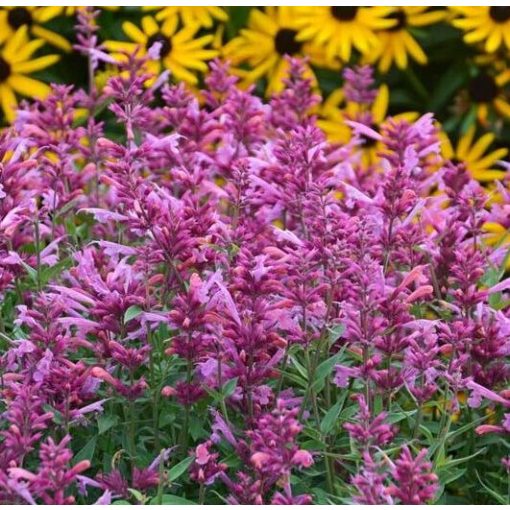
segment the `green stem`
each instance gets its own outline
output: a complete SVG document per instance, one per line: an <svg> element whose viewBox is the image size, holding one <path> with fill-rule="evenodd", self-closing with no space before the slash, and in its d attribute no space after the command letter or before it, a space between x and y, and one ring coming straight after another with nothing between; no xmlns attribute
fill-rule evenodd
<svg viewBox="0 0 510 510"><path fill-rule="evenodd" d="M36 270L37 272L37 290L40 292L42 288L41 281L41 268L40 241L40 237L39 220L37 219L34 224L36 250L37 266Z"/></svg>
<svg viewBox="0 0 510 510"><path fill-rule="evenodd" d="M152 393L152 415L153 425L154 443L156 451L160 450L159 421L159 387L156 383L156 381L154 351L155 346L152 343L152 337L150 327L147 325L147 343L151 346L150 355L150 374Z"/></svg>
<svg viewBox="0 0 510 510"><path fill-rule="evenodd" d="M317 429L320 430L320 419L318 410L317 399L314 391L312 388L314 376L315 371L312 366L309 351L309 345L305 349L305 356L306 364L307 368L308 378L307 388L300 415L300 420L305 408L305 406L309 399L311 399L313 415L316 422Z"/></svg>
<svg viewBox="0 0 510 510"><path fill-rule="evenodd" d="M162 452L163 454L163 450L162 449L160 453L161 455L161 459L159 464L159 468L158 472L159 476L159 481L157 490L156 499L158 505L161 505L163 500L163 493L164 485L163 481L164 477L164 462Z"/></svg>
<svg viewBox="0 0 510 510"><path fill-rule="evenodd" d="M228 411L226 405L225 398L222 391L223 387L222 367L220 354L218 352L218 366L217 371L218 387L219 391L223 394L220 400L220 406L224 417L228 425L229 424L230 424L228 415Z"/></svg>
<svg viewBox="0 0 510 510"><path fill-rule="evenodd" d="M279 380L277 386L276 394L277 396L280 392L282 388L284 379L284 372L285 372L288 361L290 344L288 342L285 349L285 351L284 356L282 361L282 365L280 371L280 375Z"/></svg>
<svg viewBox="0 0 510 510"><path fill-rule="evenodd" d="M326 470L326 480L328 488L329 493L336 496L336 492L334 482L334 458L329 456L325 455L324 461ZM326 448L326 454L328 453Z"/></svg>
<svg viewBox="0 0 510 510"><path fill-rule="evenodd" d="M205 499L205 485L202 483L201 482L199 489L199 493L198 504L200 505L204 505Z"/></svg>
<svg viewBox="0 0 510 510"><path fill-rule="evenodd" d="M442 451L445 447L445 443L451 425L452 419L452 415L449 413L444 426L441 430L440 428L440 433L438 437L438 443L439 445L435 453L434 457L434 468L437 463Z"/></svg>
<svg viewBox="0 0 510 510"><path fill-rule="evenodd" d="M183 427L181 431L181 438L180 443L182 447L183 452L185 455L188 447L188 433L190 414L190 404L185 404L185 410ZM188 386L191 382L193 368L192 361L188 359L186 379Z"/></svg>
<svg viewBox="0 0 510 510"><path fill-rule="evenodd" d="M128 425L128 432L127 430L129 455L131 463L134 467L136 455L136 446L135 439L136 435L135 428L135 418L136 420L134 405L134 403L131 399L128 403L127 408L124 408L125 414L125 420Z"/></svg>
<svg viewBox="0 0 510 510"><path fill-rule="evenodd" d="M416 439L418 435L420 424L421 426L421 421L423 413L423 407L421 403L418 408L416 417L415 426L414 425L412 440Z"/></svg>

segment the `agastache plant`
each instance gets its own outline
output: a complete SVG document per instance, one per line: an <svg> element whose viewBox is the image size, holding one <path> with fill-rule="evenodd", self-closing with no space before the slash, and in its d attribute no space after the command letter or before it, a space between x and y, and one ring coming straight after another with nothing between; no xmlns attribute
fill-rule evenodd
<svg viewBox="0 0 510 510"><path fill-rule="evenodd" d="M344 70L344 95L352 110L344 125L353 131L348 144L331 144L316 123L321 99L303 61L287 56L288 73L282 92L264 101L253 88L243 89L226 61L212 61L202 91L177 82L167 71L155 76L149 72L167 49L156 36L143 48L114 60L97 37L98 13L90 7L80 9L76 49L89 60L88 91L55 84L47 98L21 107L14 125L0 133L0 414L0 502L40 504L102 503L159 504L199 503L264 504L356 503L361 504L426 504L478 485L479 472L508 472L508 456L482 441L505 439L510 430L510 375L508 245L488 242L487 223L508 226L509 192L504 181L490 191L474 181L462 165L442 158L437 126L431 113L416 119L388 118L375 126L370 109L380 93L370 67ZM106 65L106 84L96 79L101 62ZM506 489L492 477L491 493ZM360 162L371 151L369 167Z"/></svg>

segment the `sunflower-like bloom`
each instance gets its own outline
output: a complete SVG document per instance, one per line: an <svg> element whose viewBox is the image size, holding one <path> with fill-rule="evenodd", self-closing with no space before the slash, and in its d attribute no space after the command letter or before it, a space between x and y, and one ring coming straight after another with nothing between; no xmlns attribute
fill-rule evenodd
<svg viewBox="0 0 510 510"><path fill-rule="evenodd" d="M492 167L495 163L505 157L508 153L507 148L500 148L493 151L488 150L495 139L494 133L486 133L475 141L476 126L471 126L466 133L461 136L455 148L446 133L442 131L438 134L442 143L441 148L443 157L450 160L455 163L463 163L466 169L474 179L484 182L489 182L498 179L504 178L508 173L504 170L499 170Z"/></svg>
<svg viewBox="0 0 510 510"><path fill-rule="evenodd" d="M481 6L477 7L465 6L449 7L458 17L452 21L453 25L465 32L464 41L469 44L481 43L485 42L485 50L490 53L497 51L500 47L505 46L507 50L510 50L510 7L506 6Z"/></svg>
<svg viewBox="0 0 510 510"><path fill-rule="evenodd" d="M257 9L251 9L247 28L241 30L239 36L231 40L224 48L224 54L235 66L246 62L250 67L250 71L235 70L243 79L242 84L247 85L255 82L265 76L268 82L266 91L268 95L282 90L284 85L282 80L287 76L289 64L284 55L295 56L309 55L311 63L321 67L339 68L339 62L326 62L323 50L311 42L302 42L297 40L298 27L296 23L296 8L287 6L281 7L266 7L264 11ZM307 65L306 69L309 78L316 82L312 69Z"/></svg>
<svg viewBox="0 0 510 510"><path fill-rule="evenodd" d="M326 57L330 60L338 56L345 62L349 62L353 47L362 54L366 54L374 50L380 43L375 31L390 28L396 25L396 20L386 17L393 11L394 7L381 7L315 6L313 7L296 7L296 21L300 29L297 37L297 41L306 41L310 40L324 47L326 51Z"/></svg>
<svg viewBox="0 0 510 510"><path fill-rule="evenodd" d="M54 46L65 51L71 51L71 43L62 36L44 27L43 24L58 16L61 12L62 8L57 6L45 7L35 7L31 6L23 7L17 6L15 7L5 7L0 9L0 44L12 37L15 32L21 27L24 26L28 28L30 34L34 37L41 39Z"/></svg>
<svg viewBox="0 0 510 510"><path fill-rule="evenodd" d="M162 8L155 16L159 22L171 18L180 18L185 26L194 25L198 25L204 28L211 28L215 21L224 22L228 21L228 14L223 8L215 6L169 6ZM160 9L159 7L149 7L144 7L144 10L149 10Z"/></svg>
<svg viewBox="0 0 510 510"><path fill-rule="evenodd" d="M507 100L504 88L510 80L510 74L506 72L494 75L483 69L475 77L470 80L467 90L470 100L476 109L476 115L480 123L485 126L488 124L490 113L510 118L510 105Z"/></svg>
<svg viewBox="0 0 510 510"><path fill-rule="evenodd" d="M206 48L212 41L214 36L210 34L194 38L199 29L199 25L189 25L178 30L178 18L169 18L160 26L152 16L144 16L141 21L141 28L129 21L124 22L122 26L124 32L131 42L117 41L106 41L103 46L112 53L115 59L120 60L124 57L120 52L134 53L138 48L140 56L146 55L149 49L157 42L161 43L160 52L160 60L150 60L147 64L147 70L155 75L160 73L162 66L170 71L178 80L182 80L191 85L196 85L198 81L197 77L193 71L207 72L207 66L206 61L219 55L216 50Z"/></svg>
<svg viewBox="0 0 510 510"><path fill-rule="evenodd" d="M441 10L428 11L428 7L410 6L406 7L397 7L395 11L388 15L388 18L396 20L396 24L392 28L377 33L381 44L368 54L366 59L368 63L373 64L378 62L378 69L383 73L387 73L394 62L398 68L405 69L408 65L408 56L420 64L425 65L427 62L427 56L414 37L410 30L414 27L421 27L436 23L445 18L445 11Z"/></svg>
<svg viewBox="0 0 510 510"><path fill-rule="evenodd" d="M59 55L48 55L37 58L31 59L33 53L43 45L44 41L40 39L28 40L27 27L22 25L0 49L0 101L5 118L10 122L14 121L17 104L16 93L28 97L43 98L49 93L50 89L48 85L25 75L29 73L41 70L53 64L59 59Z"/></svg>

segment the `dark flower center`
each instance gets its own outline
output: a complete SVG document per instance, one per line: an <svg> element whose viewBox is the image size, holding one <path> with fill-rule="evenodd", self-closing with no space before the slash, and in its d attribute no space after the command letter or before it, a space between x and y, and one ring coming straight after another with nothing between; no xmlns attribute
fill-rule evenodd
<svg viewBox="0 0 510 510"><path fill-rule="evenodd" d="M9 25L15 30L25 25L31 25L33 20L30 11L24 7L17 7L8 11L7 20Z"/></svg>
<svg viewBox="0 0 510 510"><path fill-rule="evenodd" d="M150 36L146 44L146 49L148 50L157 42L161 43L160 58L164 58L171 52L172 48L172 44L170 38L166 37L159 33Z"/></svg>
<svg viewBox="0 0 510 510"><path fill-rule="evenodd" d="M407 22L407 18L405 12L401 10L398 10L388 15L388 18L397 20L396 21L396 25L388 29L388 31L393 32L403 29L406 26Z"/></svg>
<svg viewBox="0 0 510 510"><path fill-rule="evenodd" d="M358 6L348 6L344 7L340 6L331 6L331 12L333 17L340 21L352 21L356 16L358 10Z"/></svg>
<svg viewBox="0 0 510 510"><path fill-rule="evenodd" d="M470 82L468 91L472 100L481 103L490 102L495 99L498 94L499 90L494 78L486 74L480 74Z"/></svg>
<svg viewBox="0 0 510 510"><path fill-rule="evenodd" d="M510 7L506 6L504 7L490 7L489 12L490 17L496 22L499 23L503 23L509 20L510 18Z"/></svg>
<svg viewBox="0 0 510 510"><path fill-rule="evenodd" d="M10 64L5 60L1 57L0 58L0 83L4 82L9 77L11 70Z"/></svg>
<svg viewBox="0 0 510 510"><path fill-rule="evenodd" d="M376 140L361 133L360 134L359 136L363 143L362 147L366 149L374 148L377 144L377 140ZM377 132L379 128L378 127L377 125L371 123L368 127Z"/></svg>
<svg viewBox="0 0 510 510"><path fill-rule="evenodd" d="M290 29L280 29L276 34L274 42L276 51L281 55L293 55L300 52L302 45L302 43L296 40L297 31Z"/></svg>

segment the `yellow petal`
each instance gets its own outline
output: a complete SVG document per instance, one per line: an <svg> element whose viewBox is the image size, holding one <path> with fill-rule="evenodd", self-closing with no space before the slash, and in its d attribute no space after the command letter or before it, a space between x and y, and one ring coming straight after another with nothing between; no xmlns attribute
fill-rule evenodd
<svg viewBox="0 0 510 510"><path fill-rule="evenodd" d="M486 44L486 50L488 53L492 53L498 49L502 42L502 34L501 30L497 29L495 29L488 38Z"/></svg>
<svg viewBox="0 0 510 510"><path fill-rule="evenodd" d="M475 132L475 126L471 126L468 130L460 139L458 143L457 148L456 155L458 159L462 160L466 160L468 155L469 147L471 146L472 142Z"/></svg>
<svg viewBox="0 0 510 510"><path fill-rule="evenodd" d="M46 84L40 81L21 75L13 74L8 78L7 83L13 90L22 95L29 97L43 98L50 92L50 87Z"/></svg>
<svg viewBox="0 0 510 510"><path fill-rule="evenodd" d="M172 74L178 80L182 80L187 82L192 85L198 84L198 80L196 76L174 60L166 60L165 64Z"/></svg>
<svg viewBox="0 0 510 510"><path fill-rule="evenodd" d="M2 55L6 60L10 61L12 57L16 54L20 47L27 42L27 25L21 26L7 42L2 53Z"/></svg>
<svg viewBox="0 0 510 510"><path fill-rule="evenodd" d="M159 27L158 25L152 16L144 16L141 21L142 28L146 35L150 37L158 33L159 31Z"/></svg>
<svg viewBox="0 0 510 510"><path fill-rule="evenodd" d="M46 68L58 61L61 57L58 55L45 55L47 56L40 57L33 60L17 63L12 65L12 69L13 73L20 74L26 74L41 70Z"/></svg>
<svg viewBox="0 0 510 510"><path fill-rule="evenodd" d="M454 150L450 140L448 136L445 132L441 131L439 133L439 139L441 143L441 150L442 154L445 159L453 159L455 156Z"/></svg>
<svg viewBox="0 0 510 510"><path fill-rule="evenodd" d="M508 151L504 147L489 154L477 162L477 166L482 167L488 168L492 165L497 161L503 159L506 155Z"/></svg>
<svg viewBox="0 0 510 510"><path fill-rule="evenodd" d="M25 61L29 59L32 55L34 53L45 44L45 41L41 39L35 39L25 44L20 48L18 50L10 59L11 65L16 63Z"/></svg>
<svg viewBox="0 0 510 510"><path fill-rule="evenodd" d="M72 47L69 41L60 35L41 26L34 25L31 30L32 34L46 41L50 44L67 52L71 51Z"/></svg>
<svg viewBox="0 0 510 510"><path fill-rule="evenodd" d="M15 110L17 106L17 101L15 96L11 88L5 84L0 84L0 103L2 107L5 116L8 122L11 123L15 120Z"/></svg>
<svg viewBox="0 0 510 510"><path fill-rule="evenodd" d="M125 34L133 41L138 44L143 45L147 43L148 39L147 35L142 32L139 27L138 27L133 23L129 21L125 21L122 25L122 28Z"/></svg>
<svg viewBox="0 0 510 510"><path fill-rule="evenodd" d="M494 101L494 105L499 112L503 115L509 118L510 118L510 104L505 101L505 100L500 98L496 98Z"/></svg>
<svg viewBox="0 0 510 510"><path fill-rule="evenodd" d="M47 7L39 7L35 9L32 13L33 19L39 23L45 23L54 18L62 13L64 7L56 6L49 6Z"/></svg>
<svg viewBox="0 0 510 510"><path fill-rule="evenodd" d="M380 87L376 98L372 107L372 113L374 120L377 124L382 122L386 116L387 111L389 103L389 90L388 86L384 84Z"/></svg>
<svg viewBox="0 0 510 510"><path fill-rule="evenodd" d="M404 36L404 40L407 48L409 52L416 61L420 64L425 65L427 62L427 57L425 53L424 53L422 49L413 37L407 32Z"/></svg>
<svg viewBox="0 0 510 510"><path fill-rule="evenodd" d="M470 161L475 161L479 159L488 148L493 141L496 136L492 133L487 133L480 138L479 138L469 151L467 155Z"/></svg>

